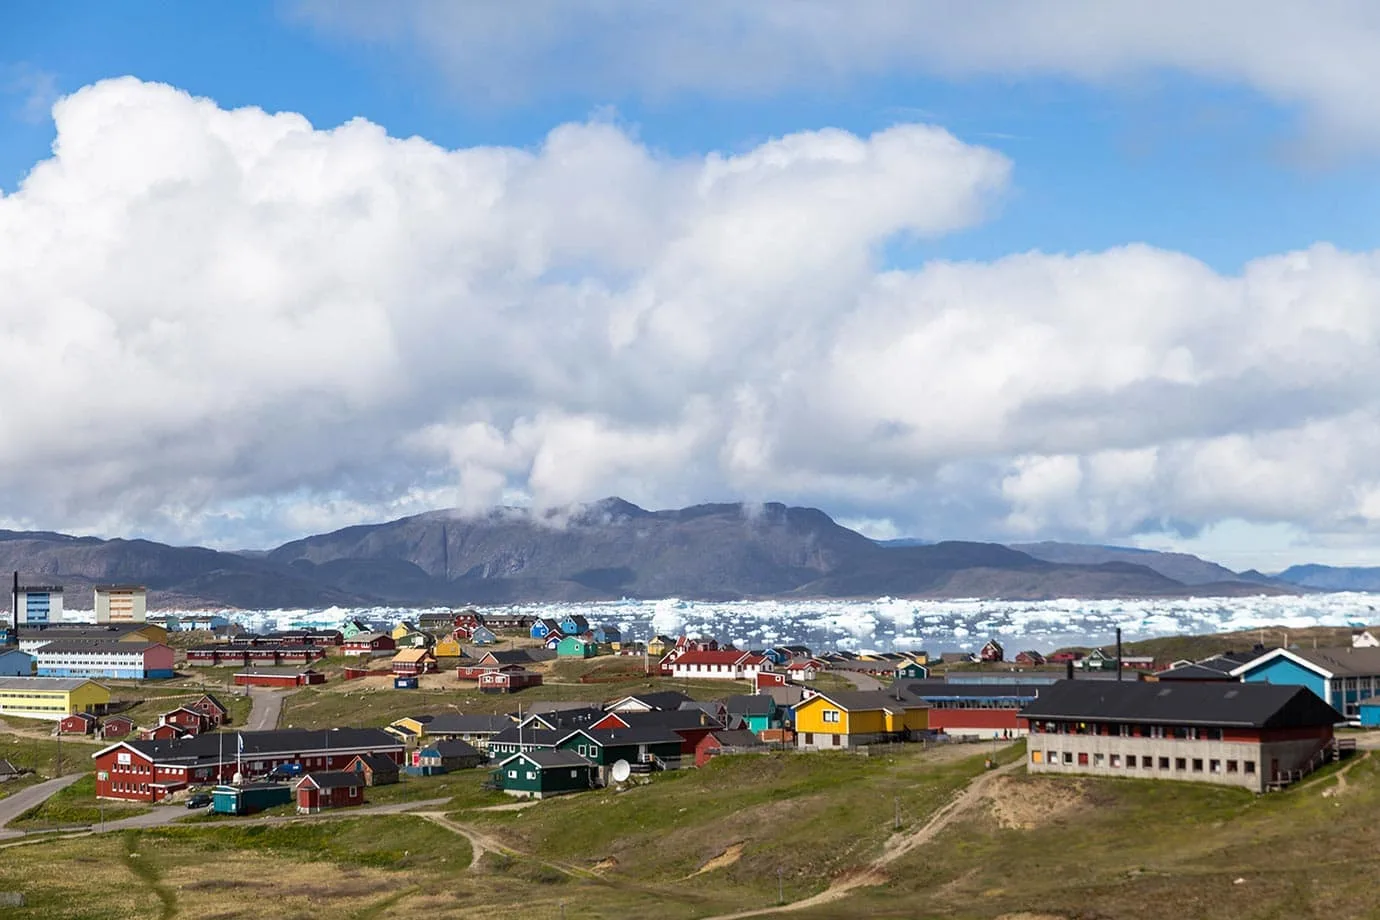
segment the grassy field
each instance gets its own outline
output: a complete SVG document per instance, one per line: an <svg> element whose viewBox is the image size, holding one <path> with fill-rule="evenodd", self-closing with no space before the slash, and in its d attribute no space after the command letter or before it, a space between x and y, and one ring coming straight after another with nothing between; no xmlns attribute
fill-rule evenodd
<svg viewBox="0 0 1380 920"><path fill-rule="evenodd" d="M24 787L58 775L91 769L90 754L99 748L95 743L64 737L60 746L56 738L37 738L0 733L0 759L7 759L17 767L34 771L21 778L0 785L0 799ZM51 728L52 722L45 722L44 727Z"/></svg>
<svg viewBox="0 0 1380 920"><path fill-rule="evenodd" d="M546 800L519 811L480 811L496 797L480 789L482 770L371 791L370 796L451 793L450 819L487 841L500 840L510 853L485 852L473 869L466 837L418 816L365 816L261 826L229 821L124 833L112 847L109 835L7 847L0 862L0 890L22 890L28 904L5 918L259 918L270 903L275 917L424 915L461 918L502 916L687 920L776 903L778 878L788 901L818 892L838 878L867 867L897 834L909 834L981 770L985 750L909 746L881 756L781 754L719 758L702 770L659 775L645 785ZM986 795L939 835L895 861L838 901L791 914L803 918L972 918L976 920L1160 920L1164 917L1330 918L1374 915L1373 875L1380 862L1380 759L1364 755L1283 793L1259 796L1237 790L1148 780L1028 776L1021 772L989 777ZM1022 756L1019 745L1001 751L1001 759Z"/></svg>
<svg viewBox="0 0 1380 920"><path fill-rule="evenodd" d="M66 827L75 825L96 824L104 815L105 821L146 813L150 808L142 805L108 802L101 804L95 797L95 774L88 774L55 794L41 804L30 809L9 824L10 828L30 830L51 827Z"/></svg>
<svg viewBox="0 0 1380 920"><path fill-rule="evenodd" d="M1353 629L1349 627L1313 627L1289 629L1278 627L1265 628L1229 633L1167 637L1123 643L1123 653L1129 655L1153 655L1157 660L1166 662L1181 659L1198 660L1230 650L1239 652L1248 651L1257 644L1273 647L1286 644L1310 647L1316 642L1318 647L1350 646ZM1115 644L1101 647L1104 652L1115 653ZM1091 649L1079 647L1080 652Z"/></svg>

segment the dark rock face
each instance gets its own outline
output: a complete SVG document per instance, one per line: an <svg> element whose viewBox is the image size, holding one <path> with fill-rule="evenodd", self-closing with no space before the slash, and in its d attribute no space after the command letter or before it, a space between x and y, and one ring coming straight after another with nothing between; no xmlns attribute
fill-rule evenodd
<svg viewBox="0 0 1380 920"><path fill-rule="evenodd" d="M71 607L87 606L80 592L99 582L136 582L148 585L153 606L271 607L381 604L416 605L677 597L704 600L755 598L991 597L1017 599L1267 593L1280 589L1245 580L1193 585L1123 559L1053 561L997 544L950 542L922 545L883 546L841 526L819 510L781 505L705 504L677 510L647 511L620 499L613 498L543 513L503 508L472 516L441 510L381 524L357 526L293 541L266 553L240 554L138 541L103 540L46 533L0 533L0 571L19 570L24 578L67 584Z"/></svg>

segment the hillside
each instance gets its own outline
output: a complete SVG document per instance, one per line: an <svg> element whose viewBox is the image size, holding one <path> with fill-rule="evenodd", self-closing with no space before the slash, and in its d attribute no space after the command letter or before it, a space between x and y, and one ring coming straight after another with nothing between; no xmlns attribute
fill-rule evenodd
<svg viewBox="0 0 1380 920"><path fill-rule="evenodd" d="M1314 564L1292 566L1275 577L1280 581L1303 587L1332 591L1380 591L1380 567L1337 567Z"/></svg>
<svg viewBox="0 0 1380 920"><path fill-rule="evenodd" d="M983 597L1028 600L1062 597L1171 597L1192 594L1241 595L1297 590L1240 579L1202 582L1220 568L1198 560L1189 582L1154 569L1163 554L1080 560L1070 548L1061 559L1047 559L997 544L963 542L881 545L837 523L820 510L782 505L709 504L652 512L614 497L544 513L505 508L474 515L438 511L306 537L265 552L230 553L137 540L104 540L51 533L0 533L0 571L20 570L25 580L65 584L71 608L89 608L92 583L135 582L149 585L153 607L288 607L491 604L675 597L719 601L753 598Z"/></svg>
<svg viewBox="0 0 1380 920"><path fill-rule="evenodd" d="M1110 546L1045 541L1036 543L1010 544L1010 547L1044 561L1078 565L1095 565L1112 562L1122 562L1146 567L1168 578L1189 586L1248 581L1260 583L1260 578L1247 578L1225 567L1190 554L1165 552L1130 547Z"/></svg>

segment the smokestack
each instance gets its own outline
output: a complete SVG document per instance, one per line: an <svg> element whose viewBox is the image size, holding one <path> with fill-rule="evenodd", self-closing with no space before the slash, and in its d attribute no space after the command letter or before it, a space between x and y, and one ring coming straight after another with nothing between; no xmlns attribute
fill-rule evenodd
<svg viewBox="0 0 1380 920"><path fill-rule="evenodd" d="M1116 680L1122 681L1123 658L1122 639L1122 631L1120 627L1116 627Z"/></svg>
<svg viewBox="0 0 1380 920"><path fill-rule="evenodd" d="M1069 659L1066 663L1066 679L1070 680L1074 680L1074 663L1072 659Z"/></svg>
<svg viewBox="0 0 1380 920"><path fill-rule="evenodd" d="M11 625L6 645L18 646L19 613L18 608L19 584L19 574L16 570L13 574L12 603L12 612Z"/></svg>

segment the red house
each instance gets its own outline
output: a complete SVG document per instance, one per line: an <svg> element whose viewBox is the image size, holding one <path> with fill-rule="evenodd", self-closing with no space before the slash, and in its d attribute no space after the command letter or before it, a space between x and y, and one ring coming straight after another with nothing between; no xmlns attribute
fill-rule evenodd
<svg viewBox="0 0 1380 920"><path fill-rule="evenodd" d="M322 684L326 681L325 674L315 671L310 668L302 669L280 669L237 672L234 676L234 684L241 686L256 686L274 688L294 688L300 686Z"/></svg>
<svg viewBox="0 0 1380 920"><path fill-rule="evenodd" d="M154 728L145 730L140 733L141 740L150 741L159 741L179 739L195 733L190 733L174 724L164 723Z"/></svg>
<svg viewBox="0 0 1380 920"><path fill-rule="evenodd" d="M161 724L172 725L189 734L198 734L210 727L206 716L200 712L191 708L182 706L163 714L160 719Z"/></svg>
<svg viewBox="0 0 1380 920"><path fill-rule="evenodd" d="M188 705L189 708L202 714L206 719L209 726L213 727L230 723L230 714L227 707L211 694L205 694L194 702Z"/></svg>
<svg viewBox="0 0 1380 920"><path fill-rule="evenodd" d="M770 749L769 745L758 738L756 734L748 730L715 730L705 734L694 747L695 767L703 767L713 757L722 754L753 753L767 753Z"/></svg>
<svg viewBox="0 0 1380 920"><path fill-rule="evenodd" d="M372 632L357 634L344 640L341 648L343 653L349 655L367 655L396 649L396 642L392 637L384 633Z"/></svg>
<svg viewBox="0 0 1380 920"><path fill-rule="evenodd" d="M990 639L982 648L978 654L979 660L985 662L1004 662L1004 650L1001 644L995 639Z"/></svg>
<svg viewBox="0 0 1380 920"><path fill-rule="evenodd" d="M1026 650L1017 654L1014 660L1016 664L1026 666L1039 666L1045 664L1045 658L1040 652L1033 650Z"/></svg>
<svg viewBox="0 0 1380 920"><path fill-rule="evenodd" d="M487 693L510 693L532 686L540 686L543 680L541 673L524 670L516 666L509 666L502 669L491 669L483 671L479 674L478 681L479 691Z"/></svg>
<svg viewBox="0 0 1380 920"><path fill-rule="evenodd" d="M298 814L313 814L328 808L358 806L363 804L366 779L363 773L347 770L310 773L303 776L295 788Z"/></svg>
<svg viewBox="0 0 1380 920"><path fill-rule="evenodd" d="M116 715L105 718L100 727L100 733L105 739L123 738L132 732L135 727L134 721L126 716Z"/></svg>
<svg viewBox="0 0 1380 920"><path fill-rule="evenodd" d="M756 674L754 685L754 689L759 691L766 687L775 686L785 686L787 683L786 675L779 673L762 671Z"/></svg>
<svg viewBox="0 0 1380 920"><path fill-rule="evenodd" d="M94 732L98 724L97 718L89 713L79 712L64 717L59 723L59 734L90 734Z"/></svg>

